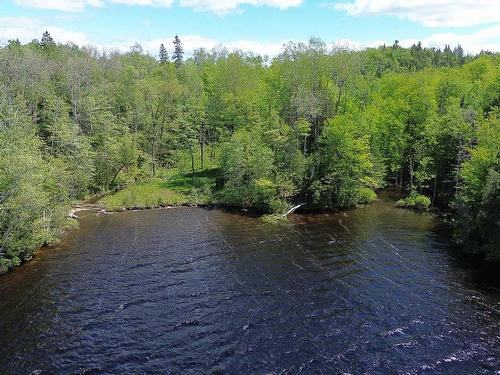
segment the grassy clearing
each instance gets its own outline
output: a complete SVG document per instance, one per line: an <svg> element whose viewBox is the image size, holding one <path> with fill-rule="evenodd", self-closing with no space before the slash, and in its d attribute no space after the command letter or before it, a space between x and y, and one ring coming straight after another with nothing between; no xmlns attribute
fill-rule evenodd
<svg viewBox="0 0 500 375"><path fill-rule="evenodd" d="M215 184L215 177L217 174L217 170L211 169L195 173L185 174L171 173L161 178L153 178L147 181L139 182L131 184L119 191L104 198L102 201L107 210L114 211L137 208L151 208L174 205L198 204L208 204L212 203L212 191Z"/></svg>

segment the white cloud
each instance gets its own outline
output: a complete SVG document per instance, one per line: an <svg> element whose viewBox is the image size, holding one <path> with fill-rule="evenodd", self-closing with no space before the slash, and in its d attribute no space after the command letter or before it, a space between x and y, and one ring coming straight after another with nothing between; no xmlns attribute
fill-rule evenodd
<svg viewBox="0 0 500 375"><path fill-rule="evenodd" d="M101 7L108 3L122 4L125 5L168 7L172 5L173 0L14 0L15 4L25 7L50 10L56 10L66 12L79 12L83 10L87 7Z"/></svg>
<svg viewBox="0 0 500 375"><path fill-rule="evenodd" d="M170 51L174 35L148 40L138 40L132 37L122 36L105 40L83 32L69 30L45 23L38 19L25 17L0 17L0 45L5 44L10 39L18 39L25 44L35 38L40 39L45 29L50 32L55 41L64 43L69 41L81 46L92 45L100 49L126 51L137 42L143 46L144 50L156 56L158 49L162 42ZM483 50L500 52L500 25L495 25L470 33L459 33L449 32L433 34L420 40L422 42L423 46L443 48L447 44L454 46L460 44L467 53L477 53ZM273 57L279 54L287 40L275 41L235 40L223 43L217 40L198 35L180 35L184 48L186 56L191 56L194 50L201 48L209 50L222 45L229 50L240 50ZM343 39L328 42L335 45L357 49L379 46L383 44L392 45L393 40L377 40L359 41ZM407 47L420 41L416 39L400 40L400 45Z"/></svg>
<svg viewBox="0 0 500 375"><path fill-rule="evenodd" d="M102 0L14 0L15 4L25 7L41 9L54 10L62 11L67 12L76 12L81 11L87 6L93 6L97 7L102 5Z"/></svg>
<svg viewBox="0 0 500 375"><path fill-rule="evenodd" d="M282 9L286 9L292 7L296 7L302 4L303 0L180 0L180 6L193 8L198 11L210 11L220 15L239 8L241 5L264 6L272 7Z"/></svg>
<svg viewBox="0 0 500 375"><path fill-rule="evenodd" d="M408 48L421 41L422 46L430 48L433 47L442 49L449 44L452 48L460 44L466 53L472 54L476 54L484 50L495 52L500 52L500 25L488 27L472 33L467 34L450 32L434 34L424 38L418 39L409 39L399 40L399 45ZM332 43L338 45L358 50L370 47L377 47L383 45L392 45L395 40L372 40L364 42L349 40L338 40Z"/></svg>
<svg viewBox="0 0 500 375"><path fill-rule="evenodd" d="M422 46L430 48L433 47L442 49L449 44L452 48L460 44L466 53L475 54L485 50L495 52L500 52L500 25L496 25L490 27L484 28L476 32L466 34L462 33L447 32L434 34L420 39L409 39L399 40L399 45L408 48L421 41ZM392 45L395 40L372 40L364 42L349 40L338 40L333 43L336 44L358 50L370 47L377 47L383 45Z"/></svg>
<svg viewBox="0 0 500 375"><path fill-rule="evenodd" d="M118 50L124 52L129 50L131 46L138 42L148 52L154 55L158 53L159 46L162 42L169 49L173 49L172 43L174 35L166 37L149 40L139 40L124 36L116 37L106 41L100 40L82 32L77 32L46 24L34 18L22 17L0 17L0 45L4 45L9 39L19 39L22 43L26 43L36 38L40 39L44 31L48 30L56 42L72 42L80 46L92 45L100 49L113 50ZM230 50L241 50L265 55L274 56L280 52L284 42L262 42L247 40L236 40L224 44L224 46ZM191 56L194 50L202 48L209 50L222 45L219 41L201 36L197 35L180 35L186 56Z"/></svg>
<svg viewBox="0 0 500 375"><path fill-rule="evenodd" d="M263 42L248 40L237 40L225 43L222 43L216 40L197 35L181 35L180 38L181 39L186 56L191 56L196 49L204 48L204 49L209 50L221 46L226 48L230 51L237 50L241 50L247 52L251 52L262 55L275 56L281 52L283 45L286 41L274 42ZM158 53L159 46L163 43L168 49L173 49L172 44L173 36L165 38L146 41L141 44L145 50L155 55Z"/></svg>
<svg viewBox="0 0 500 375"><path fill-rule="evenodd" d="M347 2L343 2L335 4L327 5L336 9L343 10L352 15L388 15L410 20L415 22L419 22L428 27L464 27L488 23L493 23L500 22L500 1L496 0L355 0Z"/></svg>
<svg viewBox="0 0 500 375"><path fill-rule="evenodd" d="M26 43L36 38L40 39L44 31L49 30L54 39L59 42L72 42L81 46L93 43L86 33L73 31L54 26L50 26L41 22L36 19L25 17L0 17L0 43L2 44L11 39L19 39L21 42Z"/></svg>
<svg viewBox="0 0 500 375"><path fill-rule="evenodd" d="M165 7L169 7L173 4L173 0L106 0L107 2L112 3L128 5L141 6L148 6Z"/></svg>
<svg viewBox="0 0 500 375"><path fill-rule="evenodd" d="M209 50L215 47L218 43L214 40L200 36L194 35L181 35L180 38L186 55L191 55L193 51L200 48L204 48ZM141 42L140 43L145 50L155 55L157 54L160 44L164 44L168 51L173 49L173 45L172 43L174 36L168 36L170 37L160 38L154 39Z"/></svg>
<svg viewBox="0 0 500 375"><path fill-rule="evenodd" d="M496 25L468 34L461 34L450 32L434 34L421 40L423 46L443 48L447 44L453 46L460 44L467 53L478 53L482 50L486 50L496 52L500 52L500 25ZM417 42L418 41L410 39L401 41L400 42L402 46L408 47Z"/></svg>
<svg viewBox="0 0 500 375"><path fill-rule="evenodd" d="M40 9L55 10L67 12L78 12L83 10L87 7L101 7L110 3L127 5L144 6L169 7L174 3L174 0L14 0L14 3L21 6ZM261 6L265 6L284 9L301 5L304 0L178 0L179 6L191 8L197 11L210 11L215 13L221 15L230 11L239 9L241 5Z"/></svg>
<svg viewBox="0 0 500 375"><path fill-rule="evenodd" d="M284 45L288 41L274 42L264 42L245 40L241 40L233 42L227 43L224 45L230 50L238 50L254 52L263 56L265 55L273 57L279 54L282 50Z"/></svg>

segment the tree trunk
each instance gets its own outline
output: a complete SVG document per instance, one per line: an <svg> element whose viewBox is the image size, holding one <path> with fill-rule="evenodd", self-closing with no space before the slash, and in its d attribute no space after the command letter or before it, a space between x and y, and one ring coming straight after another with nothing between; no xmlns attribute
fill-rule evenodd
<svg viewBox="0 0 500 375"><path fill-rule="evenodd" d="M160 129L159 144L159 148L158 152L161 158L163 154L163 144L164 126L164 121L162 121Z"/></svg>
<svg viewBox="0 0 500 375"><path fill-rule="evenodd" d="M153 139L152 144L151 153L152 173L153 178L155 175L155 143Z"/></svg>
<svg viewBox="0 0 500 375"><path fill-rule="evenodd" d="M435 204L435 200L437 192L437 173L436 173L434 181L434 185L432 201L432 206L433 208Z"/></svg>
<svg viewBox="0 0 500 375"><path fill-rule="evenodd" d="M125 167L123 166L121 166L116 172L113 177L110 183L110 185L112 185L116 179L121 170Z"/></svg>
<svg viewBox="0 0 500 375"><path fill-rule="evenodd" d="M201 126L200 143L200 156L201 168L203 171L204 167L204 157L205 139L205 130L204 125Z"/></svg>
<svg viewBox="0 0 500 375"><path fill-rule="evenodd" d="M414 171L413 164L413 160L410 156L409 165L409 166L410 190L414 191L413 190L414 184L413 179L414 181Z"/></svg>
<svg viewBox="0 0 500 375"><path fill-rule="evenodd" d="M334 116L336 116L338 113L338 109L341 101L342 89L343 88L339 87L339 92L336 100L334 112Z"/></svg>
<svg viewBox="0 0 500 375"><path fill-rule="evenodd" d="M195 167L195 161L193 148L191 145L190 149L191 157L191 165L193 177L194 179Z"/></svg>

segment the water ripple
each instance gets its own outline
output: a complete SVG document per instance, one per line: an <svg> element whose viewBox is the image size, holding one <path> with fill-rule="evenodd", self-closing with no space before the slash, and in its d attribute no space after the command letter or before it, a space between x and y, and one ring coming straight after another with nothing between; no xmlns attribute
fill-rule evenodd
<svg viewBox="0 0 500 375"><path fill-rule="evenodd" d="M486 284L471 270L458 263L446 250L447 242L433 230L436 222L432 216L394 209L391 203L381 201L373 206L343 214L294 216L289 224L264 225L254 218L229 212L191 208L125 213L101 217L87 216L81 219L80 228L54 249L45 252L32 263L0 278L0 370L1 374L242 373L284 374L307 373L409 373L484 374L500 370L500 291Z"/></svg>

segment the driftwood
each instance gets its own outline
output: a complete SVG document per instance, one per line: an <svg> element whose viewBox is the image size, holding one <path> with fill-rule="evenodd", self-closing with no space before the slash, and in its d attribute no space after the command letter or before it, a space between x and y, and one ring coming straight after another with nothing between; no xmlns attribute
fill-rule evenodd
<svg viewBox="0 0 500 375"><path fill-rule="evenodd" d="M78 204L74 206L68 214L69 217L74 219L78 219L79 218L76 214L79 212L84 211L97 211L99 214L103 209L102 205L98 204L89 204L85 203L83 204Z"/></svg>
<svg viewBox="0 0 500 375"><path fill-rule="evenodd" d="M303 203L302 203L298 205L293 207L281 216L284 217L285 217L291 214L297 210L299 208L305 204Z"/></svg>
<svg viewBox="0 0 500 375"><path fill-rule="evenodd" d="M78 217L76 214L76 212L80 211L78 209L73 209L69 212L68 217L74 219L78 219Z"/></svg>

